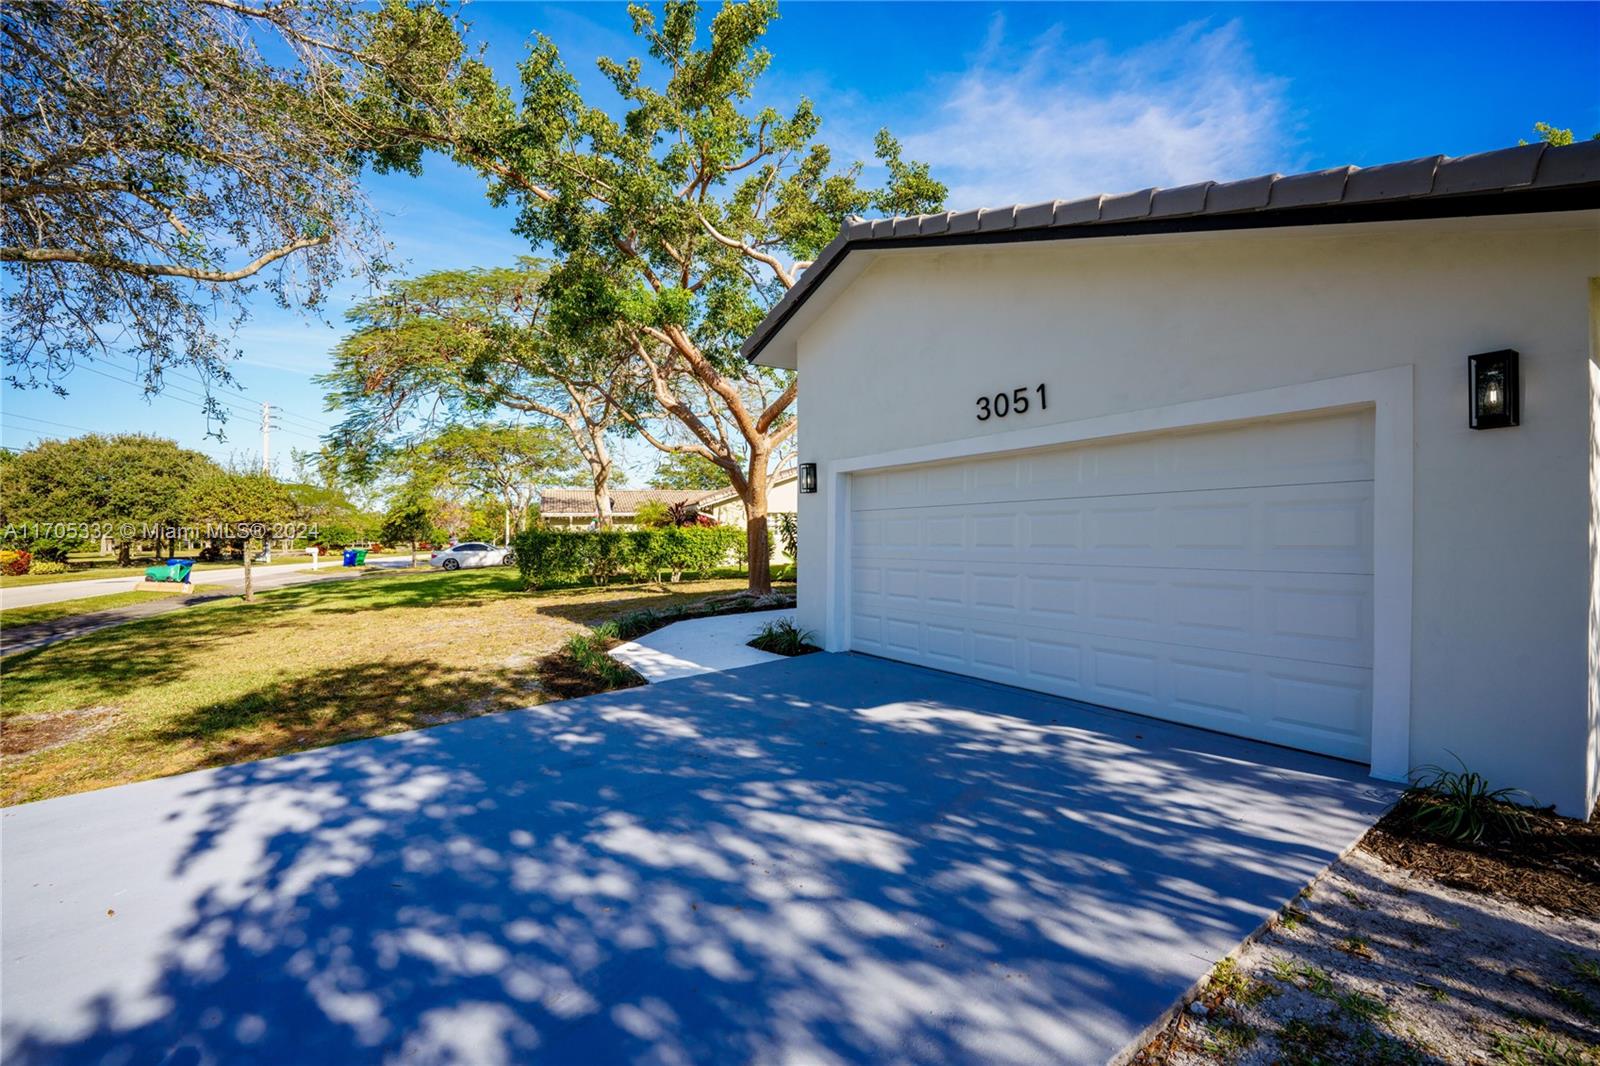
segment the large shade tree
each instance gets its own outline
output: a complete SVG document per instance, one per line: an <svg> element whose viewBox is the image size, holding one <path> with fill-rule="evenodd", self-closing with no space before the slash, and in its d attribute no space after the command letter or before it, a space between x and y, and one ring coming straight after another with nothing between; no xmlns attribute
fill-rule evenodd
<svg viewBox="0 0 1600 1066"><path fill-rule="evenodd" d="M283 304L315 308L347 265L381 270L381 244L357 182L363 162L387 165L383 145L362 140L361 97L382 57L374 48L389 26L384 15L343 0L21 0L0 5L0 48L5 60L4 150L0 155L0 259L8 276L4 357L11 382L61 391L79 359L109 359L156 392L171 369L195 371L206 385L229 379L233 326L249 311L252 292L262 288ZM225 408L208 399L210 416L224 418Z"/></svg>
<svg viewBox="0 0 1600 1066"><path fill-rule="evenodd" d="M875 150L886 176L880 186L866 184L861 164L836 165L811 102L803 99L783 111L753 103L772 56L759 43L777 11L774 0L724 4L705 28L697 4L674 2L657 14L642 6L629 7L634 27L652 61L600 59L599 66L619 101L618 114L584 98L553 42L538 35L520 69L520 101L481 63L467 57L454 26L428 9L390 13L389 37L405 44L409 77L365 98L371 139L386 135L386 166L406 152L441 151L484 176L491 201L518 206L517 232L554 250L561 262L546 284L556 329L592 352L620 348L633 358L638 374L601 382L633 430L664 451L700 456L722 469L746 506L752 588L768 588L767 479L773 452L795 433L793 375L749 367L738 354L741 341L850 216L868 210L893 215L935 210L946 192L923 165L907 162L887 130L879 133Z"/></svg>
<svg viewBox="0 0 1600 1066"><path fill-rule="evenodd" d="M504 510L503 536L508 544L514 524L517 531L526 529L540 484L565 483L581 462L569 440L556 428L539 425L488 424L450 426L422 444L420 450L425 459L451 480L471 490L498 499Z"/></svg>
<svg viewBox="0 0 1600 1066"><path fill-rule="evenodd" d="M124 566L131 561L132 548L141 541L155 540L159 551L164 545L166 530L188 520L183 506L185 490L192 481L219 471L214 461L169 439L139 434L90 434L66 440L47 440L8 457L0 465L0 524L10 530L12 543L34 549L36 554L59 557L86 541L109 539Z"/></svg>
<svg viewBox="0 0 1600 1066"><path fill-rule="evenodd" d="M356 305L348 315L356 329L336 347L334 370L318 379L329 391L329 406L345 415L330 438L334 450L360 473L399 449L416 446L452 420L503 416L510 411L541 416L562 425L587 472L602 525L610 525L610 485L618 474L609 438L619 422L619 408L612 396L625 390L613 379L629 369L613 352L576 343L551 329L545 292L546 264L527 259L515 268L442 271L393 282L383 293ZM572 464L560 464L562 481ZM515 511L526 514L526 500ZM503 426L501 436L515 434Z"/></svg>

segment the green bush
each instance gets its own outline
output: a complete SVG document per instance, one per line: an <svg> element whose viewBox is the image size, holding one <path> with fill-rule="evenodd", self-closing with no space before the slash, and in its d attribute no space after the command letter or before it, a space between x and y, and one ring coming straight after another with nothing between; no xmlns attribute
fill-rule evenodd
<svg viewBox="0 0 1600 1066"><path fill-rule="evenodd" d="M1426 835L1456 842L1480 843L1487 835L1504 841L1526 836L1531 829L1526 816L1515 804L1516 797L1526 797L1520 790L1506 788L1491 790L1484 776L1468 770L1457 756L1458 771L1431 765L1423 767L1413 773L1411 785L1398 810L1398 815Z"/></svg>
<svg viewBox="0 0 1600 1066"><path fill-rule="evenodd" d="M725 526L703 527L688 526L633 530L587 530L579 531L531 529L512 538L524 587L530 589L587 579L603 586L626 574L637 580L653 580L668 572L675 582L686 573L708 574L729 561L744 541L743 530Z"/></svg>
<svg viewBox="0 0 1600 1066"><path fill-rule="evenodd" d="M793 512L781 512L775 516L776 522L777 536L783 547L785 554L793 561L797 561L798 555L798 533L797 514Z"/></svg>
<svg viewBox="0 0 1600 1066"><path fill-rule="evenodd" d="M787 656L798 656L820 651L814 643L814 632L800 628L793 620L785 618L767 622L758 630L754 638L748 641L748 646L770 653Z"/></svg>

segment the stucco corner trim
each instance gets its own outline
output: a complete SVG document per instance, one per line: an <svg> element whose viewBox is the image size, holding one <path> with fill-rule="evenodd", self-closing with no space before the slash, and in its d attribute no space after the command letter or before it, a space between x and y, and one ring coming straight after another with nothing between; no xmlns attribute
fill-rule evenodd
<svg viewBox="0 0 1600 1066"><path fill-rule="evenodd" d="M831 652L849 650L851 475L865 471L986 456L1119 437L1361 407L1374 410L1374 637L1371 775L1382 780L1405 781L1410 771L1413 550L1414 373L1409 365L1248 392L834 460L825 464L819 478L827 494L825 617L824 647Z"/></svg>

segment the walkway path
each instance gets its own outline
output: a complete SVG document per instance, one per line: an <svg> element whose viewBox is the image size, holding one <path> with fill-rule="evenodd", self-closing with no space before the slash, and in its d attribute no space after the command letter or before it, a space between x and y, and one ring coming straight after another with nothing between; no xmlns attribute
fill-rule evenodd
<svg viewBox="0 0 1600 1066"><path fill-rule="evenodd" d="M747 643L765 623L782 619L794 620L795 610L787 609L688 620L671 624L632 641L622 643L610 651L612 657L632 668L651 683L738 668L778 660L784 657L750 648Z"/></svg>

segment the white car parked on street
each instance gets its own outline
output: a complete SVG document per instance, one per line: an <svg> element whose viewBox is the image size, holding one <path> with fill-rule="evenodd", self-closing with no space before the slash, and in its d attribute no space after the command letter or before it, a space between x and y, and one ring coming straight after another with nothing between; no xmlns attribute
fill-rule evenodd
<svg viewBox="0 0 1600 1066"><path fill-rule="evenodd" d="M514 561L511 548L499 547L480 542L464 542L448 549L432 552L429 565L449 571L465 568L484 567L506 564Z"/></svg>

